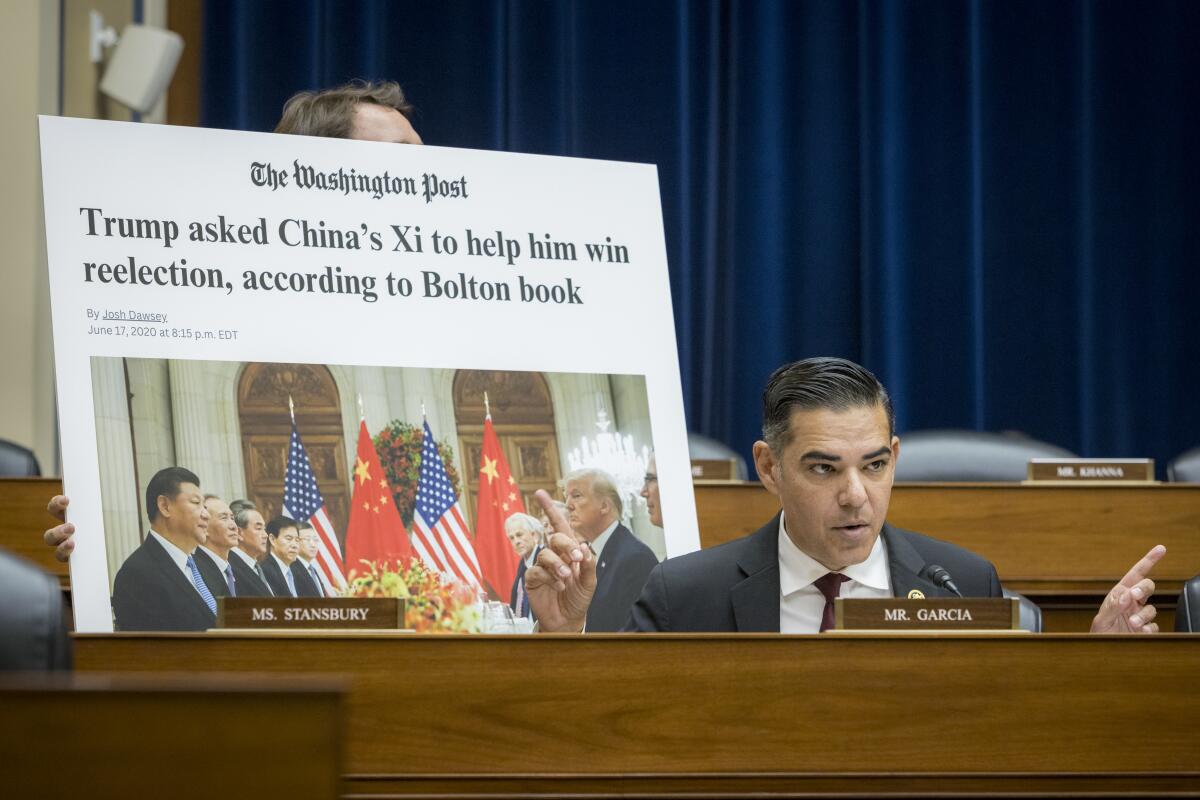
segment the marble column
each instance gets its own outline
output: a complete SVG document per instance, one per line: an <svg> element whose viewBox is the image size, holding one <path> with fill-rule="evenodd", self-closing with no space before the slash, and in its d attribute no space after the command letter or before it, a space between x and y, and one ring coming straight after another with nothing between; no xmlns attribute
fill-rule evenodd
<svg viewBox="0 0 1200 800"><path fill-rule="evenodd" d="M140 545L144 523L144 511L139 512L141 495L137 482L128 403L128 388L122 358L92 358L91 365L101 497L110 589L117 570L128 555Z"/></svg>
<svg viewBox="0 0 1200 800"><path fill-rule="evenodd" d="M245 494L244 464L241 457L235 381L237 366L222 362L171 360L169 364L172 416L174 421L175 451L178 465L194 471L200 479L202 491L235 500Z"/></svg>

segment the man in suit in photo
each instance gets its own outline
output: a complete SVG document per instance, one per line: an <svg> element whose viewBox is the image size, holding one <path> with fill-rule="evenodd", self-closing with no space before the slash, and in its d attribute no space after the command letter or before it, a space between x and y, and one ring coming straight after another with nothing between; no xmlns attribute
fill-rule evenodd
<svg viewBox="0 0 1200 800"><path fill-rule="evenodd" d="M229 506L238 532L238 545L230 551L229 561L232 568L237 588L238 596L249 597L268 597L273 595L260 562L265 558L268 552L268 536L264 519L253 503L247 500L236 500Z"/></svg>
<svg viewBox="0 0 1200 800"><path fill-rule="evenodd" d="M299 541L298 522L286 516L277 516L267 523L266 528L269 544L269 553L261 562L268 584L275 595L282 597L299 597L291 565L299 557Z"/></svg>
<svg viewBox="0 0 1200 800"><path fill-rule="evenodd" d="M649 459L642 489L640 495L645 499L647 506L647 511L651 524L662 529L663 525L662 509L659 489L655 456L651 455Z"/></svg>
<svg viewBox="0 0 1200 800"><path fill-rule="evenodd" d="M1001 587L993 565L958 546L888 525L886 519L896 460L901 452L890 397L874 375L855 363L836 358L815 358L784 365L771 376L763 395L763 438L753 446L756 471L765 488L780 499L781 511L757 532L726 544L666 560L654 569L624 625L626 631L723 631L813 633L831 628L836 597L952 596L946 581L937 579L931 567L942 566L965 597L1000 597ZM542 631L583 631L599 583L596 559L569 536L570 528L543 492L536 495L554 523L556 532L527 575L527 587ZM1151 550L1110 592L1093 622L1092 632L1156 632L1155 607L1146 603L1155 588L1147 573L1166 551L1160 546Z"/></svg>
<svg viewBox="0 0 1200 800"><path fill-rule="evenodd" d="M623 504L614 480L604 471L592 467L570 472L563 481L567 510L567 520L574 532L588 544L595 559L595 589L586 614L586 628L591 632L618 631L623 626L649 574L659 564L654 553L620 522ZM535 605L534 612L541 615Z"/></svg>
<svg viewBox="0 0 1200 800"><path fill-rule="evenodd" d="M215 598L203 578L194 556L197 546L206 541L209 517L196 475L183 467L170 467L157 472L147 485L145 501L151 529L140 546L126 558L115 577L112 600L116 629L123 631L184 631L209 629L215 622Z"/></svg>
<svg viewBox="0 0 1200 800"><path fill-rule="evenodd" d="M204 504L209 516L206 541L196 547L195 559L205 581L214 596L238 596L236 580L230 561L230 554L240 539L231 509L219 496L209 494L204 497Z"/></svg>
<svg viewBox="0 0 1200 800"><path fill-rule="evenodd" d="M536 621L528 602L528 595L525 589L524 578L526 570L534 564L543 542L545 529L539 520L527 513L517 512L506 518L504 525L506 535L520 559L510 594L510 604L516 617L528 617Z"/></svg>
<svg viewBox="0 0 1200 800"><path fill-rule="evenodd" d="M322 597L331 595L321 579L320 568L316 560L319 549L318 535L315 529L308 522L300 522L298 532L298 557L289 565L293 573L298 597Z"/></svg>

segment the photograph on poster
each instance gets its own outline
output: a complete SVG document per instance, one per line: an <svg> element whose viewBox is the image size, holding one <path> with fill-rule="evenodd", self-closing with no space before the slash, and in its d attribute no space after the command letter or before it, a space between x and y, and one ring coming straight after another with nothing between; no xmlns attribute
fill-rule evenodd
<svg viewBox="0 0 1200 800"><path fill-rule="evenodd" d="M222 599L230 591L353 593L356 603L405 592L407 622L419 630L487 630L527 618L520 567L535 555L540 530L531 495L541 488L570 503L570 471L601 462L612 479L585 481L572 513L599 555L600 588L587 631L619 628L649 563L700 547L656 167L648 165L458 149L47 117L40 119L47 250L67 520L79 530L69 565L76 631L200 628L216 608L219 625L241 627L237 614L283 603ZM308 165L328 176L453 176L470 190L455 198L315 188L303 180L264 186L256 178L264 165L290 175ZM165 602L145 603L147 552L176 568L163 574L189 606L176 614ZM484 515L494 500L497 516L507 500L534 520ZM188 527L178 486L187 486L197 518ZM336 599L303 597L287 609L323 607ZM189 566L186 548L202 531L207 542ZM514 501L495 490L512 476ZM378 498L363 501L369 476Z"/></svg>
<svg viewBox="0 0 1200 800"><path fill-rule="evenodd" d="M253 363L172 359L92 357L91 365L107 566L115 630L204 630L214 626L217 597L406 597L406 625L422 632L459 632L484 630L486 615L502 603L513 618L533 620L521 578L551 529L533 493L542 488L561 504L575 534L600 553L599 585L588 628L599 630L620 628L649 571L666 555L661 509L657 506L648 397L644 376L286 363Z"/></svg>

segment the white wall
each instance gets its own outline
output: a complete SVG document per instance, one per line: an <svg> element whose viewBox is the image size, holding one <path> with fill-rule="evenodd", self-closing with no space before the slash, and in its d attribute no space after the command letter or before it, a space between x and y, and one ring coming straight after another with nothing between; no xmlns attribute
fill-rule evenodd
<svg viewBox="0 0 1200 800"><path fill-rule="evenodd" d="M5 190L0 195L0 321L0 436L34 449L45 474L59 473L49 313L36 115L57 113L59 69L58 63L59 3L55 0L0 3L0 74L5 75L0 103L0 173L5 176Z"/></svg>

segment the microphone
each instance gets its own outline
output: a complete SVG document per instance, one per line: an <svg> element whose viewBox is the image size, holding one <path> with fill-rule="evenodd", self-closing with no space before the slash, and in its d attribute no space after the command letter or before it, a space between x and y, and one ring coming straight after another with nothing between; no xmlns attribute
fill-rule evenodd
<svg viewBox="0 0 1200 800"><path fill-rule="evenodd" d="M945 568L935 564L928 564L921 572L919 576L927 579L934 583L940 587L950 591L961 598L962 594Z"/></svg>

